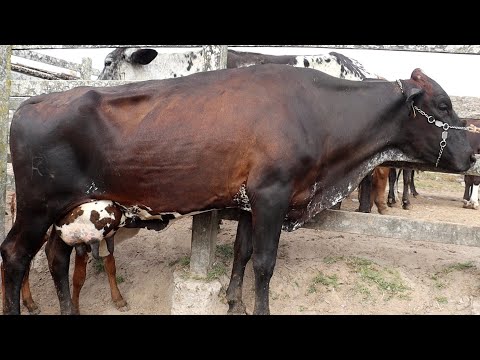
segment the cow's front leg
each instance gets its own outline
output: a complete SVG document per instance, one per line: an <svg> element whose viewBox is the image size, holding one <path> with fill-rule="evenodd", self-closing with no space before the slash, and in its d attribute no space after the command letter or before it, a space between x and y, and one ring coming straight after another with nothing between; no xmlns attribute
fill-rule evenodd
<svg viewBox="0 0 480 360"><path fill-rule="evenodd" d="M253 234L252 238L253 246L253 265L255 277L255 300L254 315L266 315L270 314L269 303L269 285L275 266L279 240L283 222L287 212L290 193L290 187L282 184L273 184L269 186L253 192L252 213L252 224Z"/></svg>
<svg viewBox="0 0 480 360"><path fill-rule="evenodd" d="M55 286L60 305L61 314L73 314L73 308L69 285L69 273L70 257L73 247L68 245L57 235L56 231L52 231L49 239L45 248L46 255L48 260L49 267Z"/></svg>

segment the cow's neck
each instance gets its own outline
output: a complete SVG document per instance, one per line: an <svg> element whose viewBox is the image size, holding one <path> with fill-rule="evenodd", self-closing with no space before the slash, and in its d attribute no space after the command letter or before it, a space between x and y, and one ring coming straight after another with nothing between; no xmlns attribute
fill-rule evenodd
<svg viewBox="0 0 480 360"><path fill-rule="evenodd" d="M402 121L408 121L409 109L405 104L405 97L394 85L390 85L388 94L382 95L391 100L387 102L382 102L382 108L367 115L371 118L365 125L364 133L358 136L351 136L359 141L348 144L348 149L339 147L331 153L348 153L348 156L339 156L334 160L328 158L327 170L320 170L317 178L311 189L312 196L303 219L297 219L293 221L285 221L284 230L291 231L299 228L307 221L323 210L330 208L345 199L351 192L355 190L363 178L376 167L388 161L408 161L414 160L395 147L395 136L400 130ZM372 91L373 96L378 96L378 91ZM374 128L374 132L368 130Z"/></svg>

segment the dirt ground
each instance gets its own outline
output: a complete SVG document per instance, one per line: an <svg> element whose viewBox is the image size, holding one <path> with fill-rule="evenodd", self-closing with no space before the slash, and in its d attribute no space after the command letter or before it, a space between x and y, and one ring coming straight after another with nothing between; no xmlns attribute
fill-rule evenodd
<svg viewBox="0 0 480 360"><path fill-rule="evenodd" d="M270 289L270 306L272 314L480 314L480 248L442 244L433 242L417 242L306 229L300 229L292 233L282 233L277 262ZM144 230L135 238L116 247L117 277L120 290L129 305L128 311L119 312L112 303L106 274L92 258L87 266L87 278L81 294L80 302L82 314L169 314L173 275L174 270L187 266L189 260L191 229L191 217L176 222L166 230L160 233ZM480 211L462 209L463 176L437 173L421 173L415 176L420 197L412 198L413 210L405 211L399 206L389 209L388 215L435 221L445 221L475 226L480 216ZM218 236L217 255L218 260L209 276L220 280L223 286L220 296L220 304L214 313L226 314L225 292L232 265L233 244L237 222L224 221ZM35 257L30 276L33 296L43 314L59 314L59 306L43 250ZM252 263L247 266L244 287L244 301L250 314L253 310L254 294ZM353 211L358 207L357 193L353 192L342 204L342 210ZM7 216L8 230L11 221ZM22 313L27 314L26 308L22 308Z"/></svg>

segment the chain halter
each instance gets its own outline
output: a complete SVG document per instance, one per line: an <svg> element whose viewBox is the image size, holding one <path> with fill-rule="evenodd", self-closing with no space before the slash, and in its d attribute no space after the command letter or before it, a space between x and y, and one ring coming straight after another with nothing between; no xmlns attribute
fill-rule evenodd
<svg viewBox="0 0 480 360"><path fill-rule="evenodd" d="M462 130L471 132L476 133L480 133L480 128L473 125L470 125L466 127L452 126L445 122L439 121L441 120L436 120L433 116L429 115L422 110L416 106L412 103L412 108L415 118L416 116L416 112L420 113L423 117L427 118L428 123L436 125L438 127L443 129L442 135L442 139L440 142L440 148L439 155L436 162L436 166L437 168L445 147L447 145L446 141L448 137L448 130L451 129ZM396 81L400 88L403 95L404 93L403 86L400 80L396 80Z"/></svg>

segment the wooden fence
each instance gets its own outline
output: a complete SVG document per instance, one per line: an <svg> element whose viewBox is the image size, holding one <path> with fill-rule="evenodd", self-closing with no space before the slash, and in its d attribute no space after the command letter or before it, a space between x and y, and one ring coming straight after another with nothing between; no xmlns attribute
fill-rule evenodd
<svg viewBox="0 0 480 360"><path fill-rule="evenodd" d="M11 114L26 97L57 91L61 91L80 86L109 86L122 84L130 81L95 81L89 80L91 73L83 69L88 68L88 61L81 65L69 63L52 57L34 55L33 49L111 48L124 47L166 47L162 45L14 45L12 46L0 46L0 239L5 238L4 227L7 153L8 141L9 110ZM383 216L371 214L351 213L340 211L325 211L315 218L307 227L379 236L390 237L394 234L413 240L424 240L480 246L480 233L476 227L464 227L451 224L436 224L400 219L390 216ZM228 211L214 212L193 216L191 268L192 272L205 275L214 260L215 245L217 230L217 217L235 219L235 215ZM10 60L12 53L36 60L42 59L68 69L80 72L85 79L81 80L38 80L34 81L10 80ZM420 45L416 46L404 45L317 45L314 47L331 47L385 50L421 51L472 54L480 54L480 46L450 45ZM204 71L226 68L227 46L218 46L208 45L203 47L206 60ZM480 98L451 97L454 107L461 117L469 117L480 118ZM404 165L429 171L443 171L428 165L418 163L414 160L394 154L389 157L392 161L391 165ZM480 160L476 165L466 173L473 175L480 175ZM471 232L477 234L467 242L459 240L459 234L466 237ZM193 47L189 45L179 45L175 47Z"/></svg>

